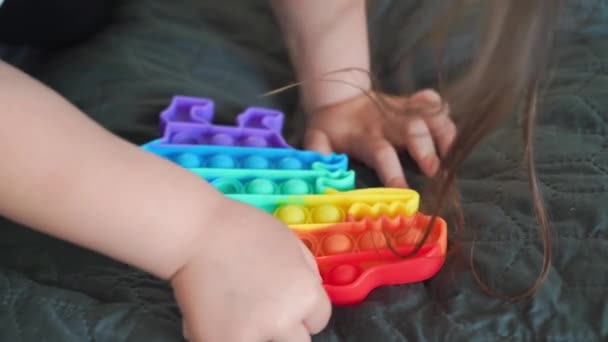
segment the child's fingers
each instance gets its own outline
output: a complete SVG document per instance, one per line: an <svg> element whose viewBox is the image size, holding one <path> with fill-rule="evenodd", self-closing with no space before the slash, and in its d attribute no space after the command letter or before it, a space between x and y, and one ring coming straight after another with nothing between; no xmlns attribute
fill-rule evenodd
<svg viewBox="0 0 608 342"><path fill-rule="evenodd" d="M304 140L304 148L318 152L326 155L332 152L332 148L331 143L327 135L322 131L315 129L311 129L305 133Z"/></svg>
<svg viewBox="0 0 608 342"><path fill-rule="evenodd" d="M444 156L448 151L456 136L456 127L450 116L449 104L445 104L436 110L427 111L423 115L424 119L428 127L431 134L435 141L441 155Z"/></svg>
<svg viewBox="0 0 608 342"><path fill-rule="evenodd" d="M372 139L368 136L364 136L358 135L352 139L349 149L349 154L358 159L375 170L382 183L386 186L391 187L408 187L403 169L397 152L391 143L384 139Z"/></svg>
<svg viewBox="0 0 608 342"><path fill-rule="evenodd" d="M445 156L448 152L456 136L457 132L456 126L447 114L435 117L429 117L426 121L430 131L435 140L440 152L441 156Z"/></svg>
<svg viewBox="0 0 608 342"><path fill-rule="evenodd" d="M440 96L435 90L431 89L425 89L417 92L410 97L409 100L415 102L423 102L429 104L440 104L441 100Z"/></svg>
<svg viewBox="0 0 608 342"><path fill-rule="evenodd" d="M435 141L441 155L445 155L448 151L456 135L456 127L450 117L450 113L449 104L441 102L441 98L439 94L433 90L424 90L417 93L410 98L411 101L415 103L429 106L421 112L431 134Z"/></svg>
<svg viewBox="0 0 608 342"><path fill-rule="evenodd" d="M439 165L439 160L432 135L425 121L418 117L408 118L408 121L404 130L405 134L403 138L408 151L412 157L418 164L425 175L432 176L436 173Z"/></svg>

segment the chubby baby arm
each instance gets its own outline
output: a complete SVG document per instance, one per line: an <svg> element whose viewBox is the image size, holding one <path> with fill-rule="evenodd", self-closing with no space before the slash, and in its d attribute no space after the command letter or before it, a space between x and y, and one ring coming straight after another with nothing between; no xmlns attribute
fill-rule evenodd
<svg viewBox="0 0 608 342"><path fill-rule="evenodd" d="M104 254L170 281L184 316L184 323L193 341L306 341L327 324L331 311L329 301L321 285L315 264L309 253L288 229L272 216L245 204L230 200L197 176L178 166L146 152L106 131L53 91L8 65L0 63L0 154L4 157L0 172L0 214L37 230Z"/></svg>
<svg viewBox="0 0 608 342"><path fill-rule="evenodd" d="M213 207L221 204L220 195L204 182L182 169L145 152L106 131L53 91L6 64L0 64L0 102L2 106L0 132L0 153L3 157L3 166L0 170L0 214L38 230L100 252L127 263L137 266L167 280L184 262L184 255L194 241L199 240Z"/></svg>

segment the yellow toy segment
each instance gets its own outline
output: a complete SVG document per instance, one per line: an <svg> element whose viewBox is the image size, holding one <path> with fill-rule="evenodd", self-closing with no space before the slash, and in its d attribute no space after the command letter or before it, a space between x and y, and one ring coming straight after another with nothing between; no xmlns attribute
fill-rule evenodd
<svg viewBox="0 0 608 342"><path fill-rule="evenodd" d="M328 224L362 220L367 218L374 219L379 219L383 217L412 216L416 214L419 204L419 196L417 192L407 189L366 189L343 192L331 192L324 195L308 195L290 199L287 204L278 206L273 213L276 217L288 225L315 224Z"/></svg>
<svg viewBox="0 0 608 342"><path fill-rule="evenodd" d="M345 222L359 221L367 218L376 219L387 217L405 216L410 217L417 213L419 206L419 195L415 190L398 188L369 188L340 192L332 190L328 191L324 194L306 195L227 195L232 198L252 205L271 213L287 225L320 224L331 224Z"/></svg>

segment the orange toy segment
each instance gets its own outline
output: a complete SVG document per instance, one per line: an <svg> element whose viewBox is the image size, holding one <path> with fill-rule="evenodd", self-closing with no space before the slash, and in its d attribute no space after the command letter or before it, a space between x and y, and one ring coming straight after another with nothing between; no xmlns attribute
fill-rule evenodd
<svg viewBox="0 0 608 342"><path fill-rule="evenodd" d="M302 242L309 250L313 255L317 255L317 250L319 246L317 239L313 236L308 234L303 234L299 236L299 238Z"/></svg>
<svg viewBox="0 0 608 342"><path fill-rule="evenodd" d="M384 233L376 230L372 230L364 233L360 238L358 244L359 250L363 251L386 248L387 244L386 239Z"/></svg>
<svg viewBox="0 0 608 342"><path fill-rule="evenodd" d="M334 233L326 236L323 242L323 250L326 255L333 255L343 253L351 252L354 248L354 244L352 238L348 234L342 233Z"/></svg>

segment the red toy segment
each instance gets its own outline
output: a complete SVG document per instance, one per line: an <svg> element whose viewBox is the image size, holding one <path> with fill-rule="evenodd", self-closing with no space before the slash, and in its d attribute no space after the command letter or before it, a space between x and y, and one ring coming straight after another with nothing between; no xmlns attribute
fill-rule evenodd
<svg viewBox="0 0 608 342"><path fill-rule="evenodd" d="M291 227L298 236L312 252L316 259L326 290L335 304L344 304L355 303L364 299L371 290L379 286L417 282L428 279L438 271L444 262L447 245L447 231L445 221L440 218L436 219L422 247L413 255L409 255L424 238L431 217L419 213L412 217L401 216L393 218L371 219L355 222L345 222L331 225L299 226Z"/></svg>
<svg viewBox="0 0 608 342"><path fill-rule="evenodd" d="M347 285L352 283L355 281L362 271L361 269L356 266L349 264L344 264L346 265L341 265L334 268L326 275L327 283L338 285Z"/></svg>

